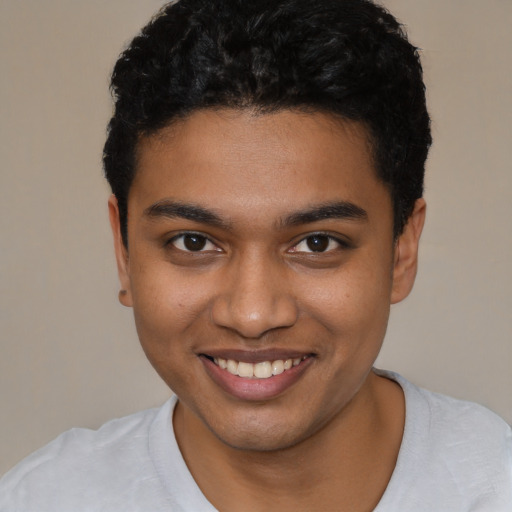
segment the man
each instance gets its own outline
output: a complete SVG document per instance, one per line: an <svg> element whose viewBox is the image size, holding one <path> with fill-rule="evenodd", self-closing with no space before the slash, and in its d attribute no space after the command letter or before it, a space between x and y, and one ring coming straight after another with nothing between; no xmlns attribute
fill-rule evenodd
<svg viewBox="0 0 512 512"><path fill-rule="evenodd" d="M420 390L398 375L373 369L386 329L390 305L407 297L415 281L419 240L426 212L422 197L424 166L431 140L420 62L398 23L390 14L367 0L254 0L183 0L169 5L135 38L116 64L112 80L116 104L104 153L105 171L113 192L109 207L121 285L120 302L133 308L140 341L151 363L177 396L162 407L108 423L98 431L72 430L24 461L1 481L0 510L175 510L204 511L315 510L366 511L509 510L512 505L512 430L501 420L484 408Z"/></svg>

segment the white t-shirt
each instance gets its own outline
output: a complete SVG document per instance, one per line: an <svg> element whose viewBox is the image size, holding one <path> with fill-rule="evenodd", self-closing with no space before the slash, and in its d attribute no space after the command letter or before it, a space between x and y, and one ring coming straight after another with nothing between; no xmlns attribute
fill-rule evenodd
<svg viewBox="0 0 512 512"><path fill-rule="evenodd" d="M203 495L188 470L179 450L172 427L172 413L177 400L173 397L159 409L148 410L106 423L98 430L72 429L21 462L0 480L0 512L156 512L160 511L215 512L214 508ZM379 371L377 372L397 381L404 390L406 402L406 424L397 464L387 489L374 512L512 512L512 430L502 419L479 405L461 401L420 389L396 374Z"/></svg>

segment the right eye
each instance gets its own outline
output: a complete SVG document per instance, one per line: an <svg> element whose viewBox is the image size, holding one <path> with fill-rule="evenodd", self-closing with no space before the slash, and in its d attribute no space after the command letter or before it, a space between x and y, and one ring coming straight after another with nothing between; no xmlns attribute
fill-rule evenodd
<svg viewBox="0 0 512 512"><path fill-rule="evenodd" d="M185 252L196 252L217 251L221 250L216 245L205 236L197 233L183 233L172 238L169 242L169 244L173 245L175 248Z"/></svg>

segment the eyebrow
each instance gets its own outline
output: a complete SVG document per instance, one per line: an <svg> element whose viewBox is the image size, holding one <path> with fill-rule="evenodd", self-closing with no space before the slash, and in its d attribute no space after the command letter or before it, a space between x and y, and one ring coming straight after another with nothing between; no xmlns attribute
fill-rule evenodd
<svg viewBox="0 0 512 512"><path fill-rule="evenodd" d="M230 225L214 212L197 205L187 203L183 203L171 200L163 200L155 203L144 210L144 216L156 219L162 217L171 219L180 218L225 229L229 229Z"/></svg>
<svg viewBox="0 0 512 512"><path fill-rule="evenodd" d="M313 206L311 208L292 213L284 218L280 223L284 226L295 226L303 224L307 224L330 219L352 220L361 221L368 221L368 216L367 211L351 202L343 201L336 201Z"/></svg>
<svg viewBox="0 0 512 512"><path fill-rule="evenodd" d="M335 219L365 221L369 218L366 210L348 201L335 201L312 206L309 208L291 213L278 221L279 227L288 227L317 222L322 220ZM229 230L232 226L213 211L197 205L165 199L155 203L144 210L144 216L156 219L161 217L172 219L180 218Z"/></svg>

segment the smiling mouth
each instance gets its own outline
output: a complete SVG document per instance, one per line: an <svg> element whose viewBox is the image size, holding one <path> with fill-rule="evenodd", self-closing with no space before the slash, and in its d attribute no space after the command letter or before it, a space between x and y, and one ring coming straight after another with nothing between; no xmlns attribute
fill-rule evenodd
<svg viewBox="0 0 512 512"><path fill-rule="evenodd" d="M267 379L274 376L279 375L294 367L298 366L310 356L304 356L299 358L287 359L281 359L270 361L263 361L256 363L238 361L231 359L225 359L218 357L204 356L222 369L233 375L245 378L262 379Z"/></svg>

